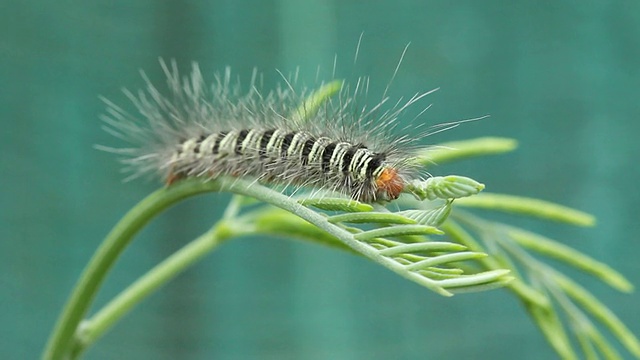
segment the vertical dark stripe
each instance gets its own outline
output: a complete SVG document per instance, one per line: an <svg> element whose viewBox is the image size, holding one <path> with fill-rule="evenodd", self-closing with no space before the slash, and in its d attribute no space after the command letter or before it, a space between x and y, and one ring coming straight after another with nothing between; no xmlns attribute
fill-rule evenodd
<svg viewBox="0 0 640 360"><path fill-rule="evenodd" d="M201 135L196 141L195 148L194 146L193 152L197 154L200 153L200 147L203 141L207 138L205 135Z"/></svg>
<svg viewBox="0 0 640 360"><path fill-rule="evenodd" d="M247 136L249 132L250 131L245 129L240 131L237 138L236 139L235 150L235 154L240 155L242 154L242 144L244 140Z"/></svg>
<svg viewBox="0 0 640 360"><path fill-rule="evenodd" d="M267 150L267 146L272 137L272 136L275 131L275 129L271 129L266 131L265 131L259 143L259 155L262 159L266 157Z"/></svg>
<svg viewBox="0 0 640 360"><path fill-rule="evenodd" d="M220 132L217 136L213 146L212 149L212 154L218 154L221 141L226 137L228 133L226 132Z"/></svg>
<svg viewBox="0 0 640 360"><path fill-rule="evenodd" d="M248 131L250 132L245 139L242 144L242 150L244 154L249 155L254 155L259 152L259 145L264 132L263 130L253 129Z"/></svg>
<svg viewBox="0 0 640 360"><path fill-rule="evenodd" d="M312 137L311 136L304 144L302 152L301 159L303 165L308 165L309 161L308 157L312 150L316 140Z"/></svg>
<svg viewBox="0 0 640 360"><path fill-rule="evenodd" d="M301 131L300 132L296 132L295 136L293 137L291 145L288 150L288 154L286 155L291 155L294 157L300 158L300 152L305 140L309 137L309 134Z"/></svg>
<svg viewBox="0 0 640 360"><path fill-rule="evenodd" d="M337 145L337 142L332 142L325 147L322 156L322 162L321 166L324 173L330 172L329 171L330 165L330 162Z"/></svg>
<svg viewBox="0 0 640 360"><path fill-rule="evenodd" d="M287 151L291 144L292 140L296 134L295 132L290 132L292 133L288 133L285 135L281 144L280 153L282 157L286 157L287 155Z"/></svg>
<svg viewBox="0 0 640 360"><path fill-rule="evenodd" d="M374 154L373 156L367 165L366 172L367 177L371 177L376 169L378 169L386 158L385 154L379 153L378 154Z"/></svg>
<svg viewBox="0 0 640 360"><path fill-rule="evenodd" d="M359 179L366 178L366 169L365 167L371 159L373 155L368 149L359 149L354 156L351 162L350 170L352 176ZM362 173L364 169L364 174Z"/></svg>
<svg viewBox="0 0 640 360"><path fill-rule="evenodd" d="M356 151L362 148L366 148L363 144L359 144L354 146L353 146L347 150L343 157L342 169L341 169L344 175L348 175L350 166L351 165L351 161Z"/></svg>

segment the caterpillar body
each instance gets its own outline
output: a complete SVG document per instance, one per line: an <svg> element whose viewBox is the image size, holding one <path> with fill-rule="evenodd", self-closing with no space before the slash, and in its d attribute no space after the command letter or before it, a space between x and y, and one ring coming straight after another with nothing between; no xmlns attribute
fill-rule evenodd
<svg viewBox="0 0 640 360"><path fill-rule="evenodd" d="M389 110L382 111L381 106L387 100L384 96L380 103L370 108L356 106L358 95L368 89L368 79L360 79L352 93L343 86L337 101L329 100L313 111L300 107L309 91L296 92L289 83L263 96L257 84L258 75L255 71L248 91L243 93L239 84L232 84L229 69L221 76L216 76L212 86L206 86L198 66L194 63L190 77L180 77L175 61L169 66L161 61L167 79L169 94L164 96L142 73L148 88L135 94L125 90L126 95L132 100L139 114L134 116L106 99L107 109L102 118L109 132L135 146L127 148L100 147L124 156L123 161L133 177L148 173L157 173L164 177L169 185L179 179L186 177L214 178L220 176L249 177L262 182L335 191L365 202L387 201L398 198L408 182L420 176L414 161L413 142L422 136L395 135L390 130L397 127L397 118L407 107L433 91L417 94L404 103L399 102Z"/></svg>
<svg viewBox="0 0 640 360"><path fill-rule="evenodd" d="M178 146L171 160L173 170L168 179L169 184L177 177L205 172L210 175L230 173L236 175L240 174L255 177L267 182L288 182L293 184L326 187L326 183L335 190L341 189L356 199L364 201L387 200L396 199L405 186L396 169L386 162L386 156L384 152L375 153L362 143L357 144L347 141L334 140L329 137L315 135L307 131L291 131L272 128L264 129L253 128L239 130L223 131L186 140Z"/></svg>

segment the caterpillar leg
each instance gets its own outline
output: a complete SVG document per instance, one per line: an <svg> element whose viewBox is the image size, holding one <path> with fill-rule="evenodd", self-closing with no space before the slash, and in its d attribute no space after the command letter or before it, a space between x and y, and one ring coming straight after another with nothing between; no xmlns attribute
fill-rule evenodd
<svg viewBox="0 0 640 360"><path fill-rule="evenodd" d="M167 177L166 181L165 182L166 186L170 186L174 183L186 177L184 173L180 172L175 172L171 171Z"/></svg>

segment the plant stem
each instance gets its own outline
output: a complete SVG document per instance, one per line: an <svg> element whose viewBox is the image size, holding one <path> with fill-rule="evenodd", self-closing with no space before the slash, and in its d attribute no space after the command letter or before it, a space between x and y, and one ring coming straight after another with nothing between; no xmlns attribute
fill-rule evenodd
<svg viewBox="0 0 640 360"><path fill-rule="evenodd" d="M44 360L55 360L64 358L72 344L74 334L79 324L87 312L99 288L107 273L122 252L130 242L135 234L154 217L168 207L183 199L200 193L217 191L221 188L218 181L203 182L199 180L193 181L184 181L167 188L160 189L150 195L130 210L110 232L97 250L81 275L54 328L46 346L43 356Z"/></svg>
<svg viewBox="0 0 640 360"><path fill-rule="evenodd" d="M77 340L72 349L72 358L77 358L80 353L90 346L113 326L119 320L125 315L136 305L149 295L183 271L209 253L220 244L234 234L225 227L224 222L220 222L210 230L176 252L156 266L128 287L112 300L79 328L76 336Z"/></svg>

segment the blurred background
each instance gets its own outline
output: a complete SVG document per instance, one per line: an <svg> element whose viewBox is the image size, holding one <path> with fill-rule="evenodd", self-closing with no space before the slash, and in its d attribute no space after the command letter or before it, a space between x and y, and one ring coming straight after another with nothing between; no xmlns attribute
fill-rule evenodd
<svg viewBox="0 0 640 360"><path fill-rule="evenodd" d="M302 80L313 85L319 66L322 80L328 80L337 54L336 77L372 76L372 93L382 93L406 44L412 43L389 93L394 98L440 87L427 101L435 105L419 119L432 124L490 114L491 118L424 139L429 143L483 136L503 136L519 139L520 150L506 155L463 162L431 170L434 175L456 173L483 181L489 191L540 197L596 214L599 226L587 229L509 218L511 222L563 241L611 265L640 286L638 190L640 51L640 2L470 1L247 0L243 1L111 1L100 4L80 1L31 1L0 3L0 120L4 126L0 134L0 355L7 359L38 358L52 326L85 264L108 231L125 212L161 183L140 181L125 183L114 155L93 150L92 145L115 143L100 127L101 95L129 107L120 89L144 86L137 70L142 69L160 85L163 80L157 57L177 60L186 71L191 61L198 61L207 79L228 65L243 79L248 79L254 66L264 72L266 89L280 81L276 68L287 74L300 66ZM230 241L144 302L85 354L87 359L353 359L554 358L554 354L517 300L505 290L443 298L366 260L331 249L282 239L267 238ZM101 306L137 277L205 230L219 215L229 195L208 195L182 203L155 220L122 255L100 292L94 306ZM570 272L614 310L636 334L640 334L640 294L619 294L589 278ZM352 59L361 33L363 39L357 63Z"/></svg>

